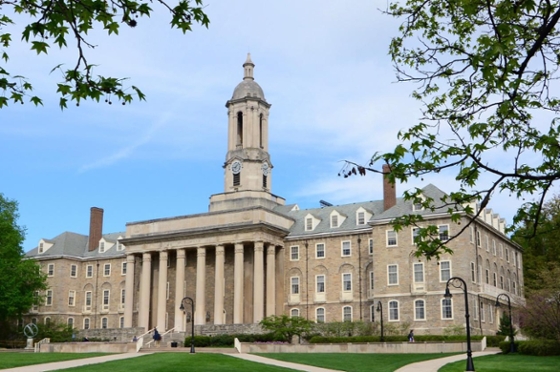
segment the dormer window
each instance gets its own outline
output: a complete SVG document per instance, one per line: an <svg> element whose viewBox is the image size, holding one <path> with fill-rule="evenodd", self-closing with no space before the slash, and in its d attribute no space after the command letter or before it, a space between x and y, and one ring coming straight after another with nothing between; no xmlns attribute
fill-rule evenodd
<svg viewBox="0 0 560 372"><path fill-rule="evenodd" d="M422 211L424 209L422 203L414 203L413 206L413 211Z"/></svg>
<svg viewBox="0 0 560 372"><path fill-rule="evenodd" d="M337 228L339 226L338 223L338 215L334 214L331 217L331 228Z"/></svg>
<svg viewBox="0 0 560 372"><path fill-rule="evenodd" d="M38 253L43 253L44 249L44 243L41 242L39 245Z"/></svg>
<svg viewBox="0 0 560 372"><path fill-rule="evenodd" d="M99 243L99 253L104 253L105 249L105 244L103 241Z"/></svg>
<svg viewBox="0 0 560 372"><path fill-rule="evenodd" d="M361 211L357 213L357 225L364 225L365 223L365 212Z"/></svg>
<svg viewBox="0 0 560 372"><path fill-rule="evenodd" d="M305 229L306 231L310 231L313 230L313 218L309 217L307 218L306 219L306 224Z"/></svg>

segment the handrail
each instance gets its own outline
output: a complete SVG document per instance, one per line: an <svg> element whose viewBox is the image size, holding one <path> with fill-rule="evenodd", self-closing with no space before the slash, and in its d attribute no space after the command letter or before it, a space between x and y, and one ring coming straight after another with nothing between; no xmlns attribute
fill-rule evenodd
<svg viewBox="0 0 560 372"><path fill-rule="evenodd" d="M136 353L137 351L138 353L143 346L144 341L143 337L150 333L158 327L154 327L154 328L137 337L136 346Z"/></svg>
<svg viewBox="0 0 560 372"><path fill-rule="evenodd" d="M34 352L40 352L40 346L41 344L50 343L50 338L45 338L37 342L34 346Z"/></svg>
<svg viewBox="0 0 560 372"><path fill-rule="evenodd" d="M174 327L161 334L160 334L162 341L163 339L163 337L167 334L172 332L175 328L176 327ZM147 344L146 342L146 347L152 348L151 347L152 343L156 340L151 339L153 340L150 340Z"/></svg>

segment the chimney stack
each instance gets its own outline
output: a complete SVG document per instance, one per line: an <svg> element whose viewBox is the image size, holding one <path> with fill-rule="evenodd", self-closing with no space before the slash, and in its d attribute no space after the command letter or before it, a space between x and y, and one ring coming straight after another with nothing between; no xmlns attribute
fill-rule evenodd
<svg viewBox="0 0 560 372"><path fill-rule="evenodd" d="M383 172L383 193L384 211L385 211L396 205L396 192L394 184L391 184L387 176L391 171L389 164L384 164L382 168Z"/></svg>
<svg viewBox="0 0 560 372"><path fill-rule="evenodd" d="M90 219L89 242L88 251L93 251L97 248L102 237L103 215L103 209L95 207L91 207Z"/></svg>

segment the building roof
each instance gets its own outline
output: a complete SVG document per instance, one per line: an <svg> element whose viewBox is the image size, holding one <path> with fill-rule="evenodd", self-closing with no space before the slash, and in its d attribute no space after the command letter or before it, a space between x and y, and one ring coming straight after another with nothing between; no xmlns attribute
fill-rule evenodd
<svg viewBox="0 0 560 372"><path fill-rule="evenodd" d="M244 80L238 84L234 90L231 101L232 100L242 99L246 97L259 98L266 102L263 90L258 83L253 80Z"/></svg>
<svg viewBox="0 0 560 372"><path fill-rule="evenodd" d="M65 256L87 259L88 258L108 258L120 256L124 254L124 251L117 251L116 244L110 248L106 249L103 253L99 253L98 247L92 251L88 251L88 236L71 232L65 232L52 239L43 239L43 241L53 244L52 247L48 248L44 253L38 253L38 246L26 253L27 257L41 258ZM124 232L119 232L115 233L103 234L102 236L106 241L116 243L118 238L126 236Z"/></svg>

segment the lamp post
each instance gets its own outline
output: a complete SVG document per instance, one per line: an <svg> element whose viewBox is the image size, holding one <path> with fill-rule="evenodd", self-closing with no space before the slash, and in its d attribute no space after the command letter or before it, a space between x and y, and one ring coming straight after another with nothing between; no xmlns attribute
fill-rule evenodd
<svg viewBox="0 0 560 372"><path fill-rule="evenodd" d="M506 297L508 305L509 316L510 328L510 336L509 334L510 340L510 353L514 353L515 352L514 339L514 334L512 318L511 303L510 296L505 293L501 293L503 294L498 295L496 299L496 303L495 305L496 307L500 307L500 305L499 298L502 296Z"/></svg>
<svg viewBox="0 0 560 372"><path fill-rule="evenodd" d="M452 277L447 281L446 286L444 297L448 299L452 298L452 295L449 290L450 283L453 287L463 289L465 301L465 311L466 325L467 347L467 362L466 371L475 371L472 357L471 342L470 330L470 326L469 317L470 319L469 311L467 290L467 286L465 282L462 278L458 277ZM460 284L455 284L457 280Z"/></svg>
<svg viewBox="0 0 560 372"><path fill-rule="evenodd" d="M189 297L185 297L181 300L181 304L179 308L182 311L186 310L185 309L184 304L183 304L185 300L187 300L191 302L191 311L192 315L191 320L191 344L190 353L195 353L194 338L194 300Z"/></svg>
<svg viewBox="0 0 560 372"><path fill-rule="evenodd" d="M384 342L384 337L383 318L383 309L381 301L378 301L376 312L380 312L380 318L381 334L380 341L383 342Z"/></svg>

